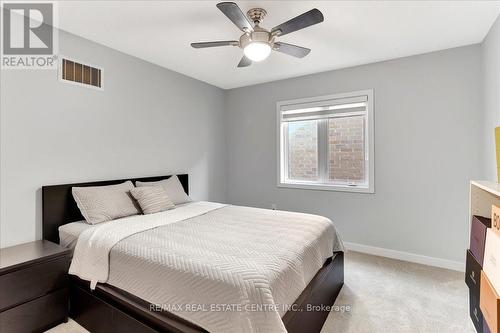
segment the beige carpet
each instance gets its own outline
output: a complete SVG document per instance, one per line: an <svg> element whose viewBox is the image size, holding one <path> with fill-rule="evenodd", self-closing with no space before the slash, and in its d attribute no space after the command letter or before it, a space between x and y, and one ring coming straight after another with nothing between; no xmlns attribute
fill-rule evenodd
<svg viewBox="0 0 500 333"><path fill-rule="evenodd" d="M338 311L331 312L323 328L322 333L446 333L471 333L475 332L468 315L468 293L462 273L353 252L349 252L346 256L345 271L345 284L336 302L339 307ZM47 331L51 333L83 333L88 332L72 321Z"/></svg>
<svg viewBox="0 0 500 333"><path fill-rule="evenodd" d="M351 252L346 255L345 272L345 284L335 304L340 305L344 304L352 306L352 311L341 313L331 313L321 332L364 333L393 333L471 333L475 331L468 312L468 290L465 284L463 273L395 260L358 253Z"/></svg>

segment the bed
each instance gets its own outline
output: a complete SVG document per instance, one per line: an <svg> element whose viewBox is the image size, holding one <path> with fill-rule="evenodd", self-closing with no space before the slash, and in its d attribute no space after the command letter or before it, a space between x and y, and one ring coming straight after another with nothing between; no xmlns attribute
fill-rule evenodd
<svg viewBox="0 0 500 333"><path fill-rule="evenodd" d="M203 202L195 202L166 212L111 221L88 229L77 227L77 239L71 270L70 317L92 332L292 332L319 332L343 284L343 247L332 226L319 216ZM120 183L124 180L48 186L43 187L43 234L45 239L59 243L59 227L64 230L66 225L83 219L71 195L71 187L110 185ZM186 193L188 193L188 175L177 175ZM171 176L138 178L131 181L157 181ZM62 236L67 241L71 231ZM175 309L175 304L184 306Z"/></svg>

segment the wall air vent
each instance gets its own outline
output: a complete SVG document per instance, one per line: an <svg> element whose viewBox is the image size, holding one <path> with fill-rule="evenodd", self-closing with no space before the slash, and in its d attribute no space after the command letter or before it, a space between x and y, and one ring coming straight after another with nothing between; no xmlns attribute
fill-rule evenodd
<svg viewBox="0 0 500 333"><path fill-rule="evenodd" d="M65 82L71 83L94 88L102 89L102 69L76 61L66 58L62 58L60 66L60 79Z"/></svg>

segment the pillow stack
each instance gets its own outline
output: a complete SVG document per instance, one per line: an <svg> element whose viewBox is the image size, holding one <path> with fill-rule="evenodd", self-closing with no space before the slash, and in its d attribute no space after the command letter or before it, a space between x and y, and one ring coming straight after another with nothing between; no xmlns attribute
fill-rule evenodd
<svg viewBox="0 0 500 333"><path fill-rule="evenodd" d="M88 224L96 224L116 219L139 214L151 214L173 209L177 205L191 202L191 200L184 190L177 176L173 176L164 180L153 182L136 182L136 188L130 180L117 185L82 187L73 187L72 192L73 196L82 215Z"/></svg>

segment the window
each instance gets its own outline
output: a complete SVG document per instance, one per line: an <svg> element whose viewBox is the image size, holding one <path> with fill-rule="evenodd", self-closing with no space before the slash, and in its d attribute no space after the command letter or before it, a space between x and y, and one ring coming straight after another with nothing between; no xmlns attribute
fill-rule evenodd
<svg viewBox="0 0 500 333"><path fill-rule="evenodd" d="M327 190L374 193L374 177L373 94L372 90L361 91L311 98L278 102L277 106L278 118L278 148L279 154L278 177L278 186Z"/></svg>

